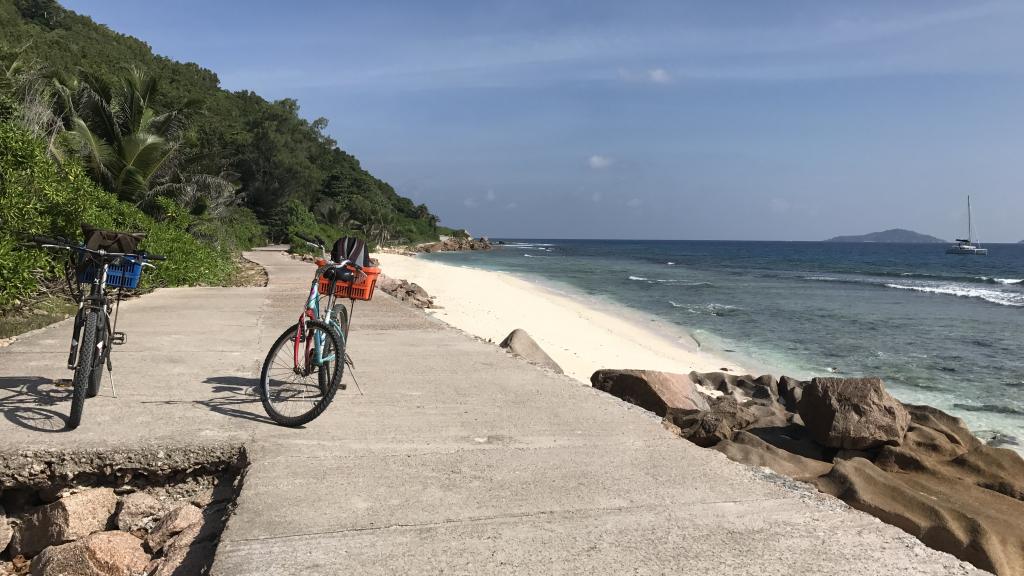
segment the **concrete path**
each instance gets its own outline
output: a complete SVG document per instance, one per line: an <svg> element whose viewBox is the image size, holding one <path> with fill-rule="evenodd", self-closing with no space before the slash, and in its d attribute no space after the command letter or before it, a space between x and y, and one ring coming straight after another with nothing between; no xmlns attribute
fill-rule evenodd
<svg viewBox="0 0 1024 576"><path fill-rule="evenodd" d="M236 511L222 538L213 572L218 575L419 574L972 574L972 570L950 556L927 549L914 538L802 486L735 463L671 435L649 414L565 377L553 375L511 357L493 345L473 339L379 293L373 302L356 305L350 348L360 386L341 392L323 416L303 429L285 429L269 423L252 388L267 348L299 313L312 273L310 266L269 250L247 255L269 269L268 288L166 289L122 305L121 323L129 341L114 354L119 397L111 399L108 388L87 403L82 427L73 432L60 432L68 406L66 395L47 383L64 376L69 327L67 321L20 339L0 353L0 451L36 447L94 447L243 441L251 462Z"/></svg>

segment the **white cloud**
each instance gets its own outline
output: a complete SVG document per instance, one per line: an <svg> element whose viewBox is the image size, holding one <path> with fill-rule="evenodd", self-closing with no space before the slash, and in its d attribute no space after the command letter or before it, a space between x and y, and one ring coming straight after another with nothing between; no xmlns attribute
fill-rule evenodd
<svg viewBox="0 0 1024 576"><path fill-rule="evenodd" d="M613 164L614 160L610 157L598 155L593 155L589 157L588 162L589 166L594 169L603 169L607 168Z"/></svg>
<svg viewBox="0 0 1024 576"><path fill-rule="evenodd" d="M654 83L663 84L667 83L671 81L671 77L665 69L661 68L655 68L647 71L647 75L649 80Z"/></svg>
<svg viewBox="0 0 1024 576"><path fill-rule="evenodd" d="M626 206L630 208L639 208L642 204L642 200L634 197L626 202Z"/></svg>
<svg viewBox="0 0 1024 576"><path fill-rule="evenodd" d="M493 202L497 197L497 196L493 189L488 189L486 193L486 200L490 202Z"/></svg>
<svg viewBox="0 0 1024 576"><path fill-rule="evenodd" d="M620 68L617 69L617 75L619 79L626 82L665 84L671 83L673 77L665 68L659 67L643 70Z"/></svg>
<svg viewBox="0 0 1024 576"><path fill-rule="evenodd" d="M591 198L592 202L596 203L600 203L601 202L603 198L603 194L600 192L596 192L592 193Z"/></svg>
<svg viewBox="0 0 1024 576"><path fill-rule="evenodd" d="M475 198L469 197L468 197L464 199L463 203L466 207L471 208L478 206L478 202Z"/></svg>
<svg viewBox="0 0 1024 576"><path fill-rule="evenodd" d="M512 210L517 208L517 203L513 202L506 204L505 209L508 210Z"/></svg>

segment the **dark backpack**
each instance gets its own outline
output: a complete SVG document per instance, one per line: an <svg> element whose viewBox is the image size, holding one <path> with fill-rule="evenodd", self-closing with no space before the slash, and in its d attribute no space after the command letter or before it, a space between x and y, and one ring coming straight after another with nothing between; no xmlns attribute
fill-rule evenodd
<svg viewBox="0 0 1024 576"><path fill-rule="evenodd" d="M139 244L145 237L145 233L129 233L98 229L86 224L81 224L86 247L93 250L103 250L116 253L136 253Z"/></svg>
<svg viewBox="0 0 1024 576"><path fill-rule="evenodd" d="M358 265L364 267L370 266L369 254L364 241L354 237L342 237L335 242L331 251L331 257L334 262L340 262L345 259L349 260Z"/></svg>

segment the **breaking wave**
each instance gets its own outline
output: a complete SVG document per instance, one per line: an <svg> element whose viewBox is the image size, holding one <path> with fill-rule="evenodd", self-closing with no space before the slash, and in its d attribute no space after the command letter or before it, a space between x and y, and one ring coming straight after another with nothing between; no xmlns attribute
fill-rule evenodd
<svg viewBox="0 0 1024 576"><path fill-rule="evenodd" d="M958 403L954 403L954 407L962 410L974 412L984 412L1000 414L1024 415L1024 410L1015 407L996 404L987 404L977 405Z"/></svg>
<svg viewBox="0 0 1024 576"><path fill-rule="evenodd" d="M981 299L988 302L1005 306L1018 307L1024 307L1024 292L1019 291L1016 286L1022 282L1016 279L990 279L991 288L982 287L968 282L951 282L939 280L933 275L929 281L924 280L896 282L876 278L851 276L845 277L819 275L817 276L804 276L803 280L874 286L932 294ZM1000 289L995 286L1007 286L1009 289ZM974 279L978 279L986 277L968 277Z"/></svg>
<svg viewBox="0 0 1024 576"><path fill-rule="evenodd" d="M978 298L996 304L1014 307L1024 307L1024 293L985 289L959 285L939 285L935 286L919 285L906 285L887 283L885 287L934 294L957 296L957 297Z"/></svg>

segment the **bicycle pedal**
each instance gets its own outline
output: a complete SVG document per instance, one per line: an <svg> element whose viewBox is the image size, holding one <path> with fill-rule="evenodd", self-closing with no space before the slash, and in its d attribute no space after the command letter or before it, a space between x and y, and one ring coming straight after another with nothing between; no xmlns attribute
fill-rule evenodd
<svg viewBox="0 0 1024 576"><path fill-rule="evenodd" d="M122 345L126 343L126 334L122 332L115 332L112 334L111 343L113 345Z"/></svg>

